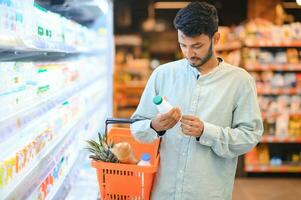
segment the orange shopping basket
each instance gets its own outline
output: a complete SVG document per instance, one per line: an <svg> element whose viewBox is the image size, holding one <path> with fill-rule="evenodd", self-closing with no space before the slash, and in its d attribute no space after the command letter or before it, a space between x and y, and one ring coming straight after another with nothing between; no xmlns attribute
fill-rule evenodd
<svg viewBox="0 0 301 200"><path fill-rule="evenodd" d="M136 157L140 158L143 153L149 153L151 156L151 162L152 166L139 166L131 164L110 163L106 162L92 160L92 167L96 168L97 175L99 186L101 200L149 200L153 182L159 165L159 156L158 152L159 148L160 140L156 140L155 142L151 143L140 143L134 139L131 133L129 128L122 128L112 127L107 135L107 139L115 143L124 142L128 142L131 146L133 150ZM108 124L125 123L132 123L137 120L129 119L122 119L112 118L107 120L106 121L106 134Z"/></svg>

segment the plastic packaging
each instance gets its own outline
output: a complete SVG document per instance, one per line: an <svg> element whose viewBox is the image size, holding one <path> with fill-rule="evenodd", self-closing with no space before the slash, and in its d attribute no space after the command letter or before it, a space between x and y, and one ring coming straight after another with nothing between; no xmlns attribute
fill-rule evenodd
<svg viewBox="0 0 301 200"><path fill-rule="evenodd" d="M159 112L162 114L169 112L173 107L174 106L170 105L168 101L160 96L159 94L158 96L154 97L153 102L156 106Z"/></svg>
<svg viewBox="0 0 301 200"><path fill-rule="evenodd" d="M137 165L142 166L151 166L150 159L150 154L148 153L144 153L143 155L142 153L141 159L138 163Z"/></svg>
<svg viewBox="0 0 301 200"><path fill-rule="evenodd" d="M112 150L112 151L116 156L118 160L122 163L129 164L137 164L138 162L138 161L134 155L132 148L130 144L126 142L123 142L115 144Z"/></svg>

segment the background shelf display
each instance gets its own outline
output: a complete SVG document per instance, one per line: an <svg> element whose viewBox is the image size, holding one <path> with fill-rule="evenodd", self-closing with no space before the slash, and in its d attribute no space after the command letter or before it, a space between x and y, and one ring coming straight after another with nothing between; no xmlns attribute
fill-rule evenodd
<svg viewBox="0 0 301 200"><path fill-rule="evenodd" d="M265 47L300 47L301 45L301 41L285 42L276 42L271 40L261 41L256 40L258 41L247 40L245 46L246 44L246 47L254 48Z"/></svg>
<svg viewBox="0 0 301 200"><path fill-rule="evenodd" d="M246 172L254 172L261 173L259 172L276 173L300 173L301 171L301 166L286 165L278 166L272 166L266 165L268 166L262 165L247 165L245 169Z"/></svg>
<svg viewBox="0 0 301 200"><path fill-rule="evenodd" d="M79 172L82 162L88 158L87 153L84 149L86 140L95 137L97 132L103 132L105 118L112 115L112 86L113 56L112 29L112 2L108 0L99 0L97 6L101 23L92 29L65 18L59 14L51 12L42 7L32 0L23 1L11 0L0 1L0 76L0 103L3 105L0 110L0 199L40 199L61 199L67 196L73 185L70 181L76 181L75 174ZM69 184L66 188L63 183Z"/></svg>
<svg viewBox="0 0 301 200"><path fill-rule="evenodd" d="M261 142L264 143L301 143L301 136L297 137L289 136L277 136L267 135L263 135L261 139Z"/></svg>
<svg viewBox="0 0 301 200"><path fill-rule="evenodd" d="M246 70L251 71L266 71L264 70L271 71L301 71L301 64L266 64L258 65L260 64L255 65L249 64L250 65L246 65Z"/></svg>
<svg viewBox="0 0 301 200"><path fill-rule="evenodd" d="M244 172L249 174L272 173L276 174L295 173L301 173L301 149L300 145L301 141L301 103L301 76L300 71L301 67L301 37L300 33L301 23L295 23L279 26L274 25L268 22L259 20L255 20L246 25L245 33L246 37L243 49L243 64L256 81L258 97L263 119L265 132L261 139L260 143L250 152L244 156Z"/></svg>

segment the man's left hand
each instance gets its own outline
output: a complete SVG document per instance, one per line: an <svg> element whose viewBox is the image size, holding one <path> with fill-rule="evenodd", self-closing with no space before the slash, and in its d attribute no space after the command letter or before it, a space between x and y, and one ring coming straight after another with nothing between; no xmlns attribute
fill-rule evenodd
<svg viewBox="0 0 301 200"><path fill-rule="evenodd" d="M202 135L204 127L204 123L197 117L192 115L183 115L181 120L180 120L182 124L181 123L182 132L186 135L197 137L200 137Z"/></svg>

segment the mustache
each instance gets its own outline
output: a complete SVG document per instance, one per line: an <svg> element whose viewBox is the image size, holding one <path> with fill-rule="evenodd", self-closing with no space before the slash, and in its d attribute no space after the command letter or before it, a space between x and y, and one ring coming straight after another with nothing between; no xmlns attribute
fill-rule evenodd
<svg viewBox="0 0 301 200"><path fill-rule="evenodd" d="M188 59L192 60L201 60L201 58L197 57L192 57Z"/></svg>

